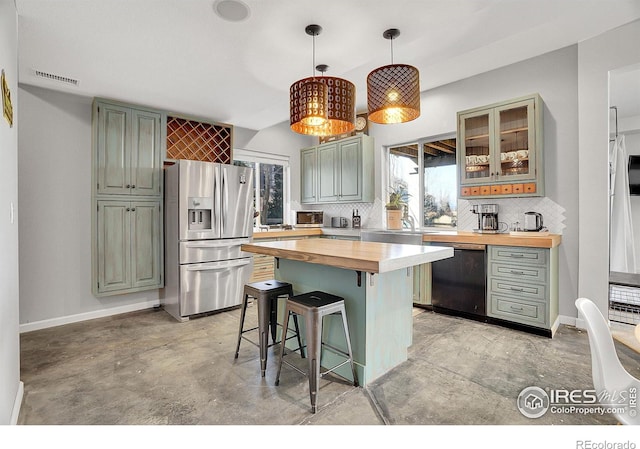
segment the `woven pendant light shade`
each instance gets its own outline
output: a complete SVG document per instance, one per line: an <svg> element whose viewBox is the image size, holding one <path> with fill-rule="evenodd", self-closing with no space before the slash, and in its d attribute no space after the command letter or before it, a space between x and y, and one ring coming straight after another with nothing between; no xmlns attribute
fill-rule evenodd
<svg viewBox="0 0 640 449"><path fill-rule="evenodd" d="M314 76L297 81L290 86L290 127L293 131L301 134L318 136L322 137L351 132L355 129L355 84L343 79L332 77L318 77ZM313 60L315 66L315 36L319 35L322 29L319 25L308 25L305 29L306 34L314 37ZM320 65L313 68L322 72L327 71L328 65Z"/></svg>
<svg viewBox="0 0 640 449"><path fill-rule="evenodd" d="M420 117L420 101L419 72L414 66L399 64L394 64L381 67L371 72L367 78L367 96L369 116L369 120L381 124L404 123Z"/></svg>
<svg viewBox="0 0 640 449"><path fill-rule="evenodd" d="M327 113L328 89L326 85L318 80L318 78L313 77L300 80L291 85L290 90L290 126L292 130L300 134L315 135L320 126L327 124Z"/></svg>
<svg viewBox="0 0 640 449"><path fill-rule="evenodd" d="M303 79L291 85L290 90L290 128L297 133L323 137L352 132L355 128L355 85L347 80L339 78L322 76Z"/></svg>
<svg viewBox="0 0 640 449"><path fill-rule="evenodd" d="M388 29L383 33L383 37L389 40L391 45L391 64L380 67L370 72L367 78L367 96L369 120L375 123L383 124L404 123L420 117L420 97L419 72L417 68L404 64L393 64L393 39L398 37L401 32L397 29Z"/></svg>
<svg viewBox="0 0 640 449"><path fill-rule="evenodd" d="M317 129L316 136L329 136L352 132L355 128L355 97L356 93L354 84L345 79L333 77L327 77L323 76L316 79L328 88L328 100L327 123Z"/></svg>

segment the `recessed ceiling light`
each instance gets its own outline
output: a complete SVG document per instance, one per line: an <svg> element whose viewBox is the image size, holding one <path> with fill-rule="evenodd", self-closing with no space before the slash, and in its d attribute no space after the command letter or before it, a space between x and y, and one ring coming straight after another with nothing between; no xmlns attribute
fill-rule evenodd
<svg viewBox="0 0 640 449"><path fill-rule="evenodd" d="M216 0L213 5L213 9L218 16L227 21L236 22L242 21L248 18L250 14L250 8L244 3L237 0Z"/></svg>

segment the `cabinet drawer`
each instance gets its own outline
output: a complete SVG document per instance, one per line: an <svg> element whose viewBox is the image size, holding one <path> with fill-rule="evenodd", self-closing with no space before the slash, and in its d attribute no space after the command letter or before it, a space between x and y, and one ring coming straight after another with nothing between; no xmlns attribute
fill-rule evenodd
<svg viewBox="0 0 640 449"><path fill-rule="evenodd" d="M539 300L544 301L546 298L546 286L539 284L533 284L513 282L501 279L490 279L490 292L495 293L512 296Z"/></svg>
<svg viewBox="0 0 640 449"><path fill-rule="evenodd" d="M520 247L490 246L489 254L490 260L517 263L523 263L529 265L545 265L547 262L547 257L546 255L548 250L544 249Z"/></svg>
<svg viewBox="0 0 640 449"><path fill-rule="evenodd" d="M496 262L490 262L490 268L489 272L491 277L498 277L507 278L516 283L520 281L545 283L547 279L547 268L544 266L527 266L508 264Z"/></svg>
<svg viewBox="0 0 640 449"><path fill-rule="evenodd" d="M547 313L545 303L539 302L520 300L503 296L491 294L489 298L489 308L488 315L492 317L503 319L518 323L531 325L539 327L549 327L545 320Z"/></svg>

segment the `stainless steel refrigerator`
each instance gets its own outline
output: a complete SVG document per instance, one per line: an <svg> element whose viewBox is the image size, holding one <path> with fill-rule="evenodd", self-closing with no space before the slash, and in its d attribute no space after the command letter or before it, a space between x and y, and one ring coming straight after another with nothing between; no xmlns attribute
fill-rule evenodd
<svg viewBox="0 0 640 449"><path fill-rule="evenodd" d="M165 287L161 293L162 304L167 312L180 321L187 321L190 316L231 307L241 303L243 287L250 277L253 266L251 254L242 252L239 246L250 241L253 229L253 169L216 163L186 160L180 160L165 169Z"/></svg>

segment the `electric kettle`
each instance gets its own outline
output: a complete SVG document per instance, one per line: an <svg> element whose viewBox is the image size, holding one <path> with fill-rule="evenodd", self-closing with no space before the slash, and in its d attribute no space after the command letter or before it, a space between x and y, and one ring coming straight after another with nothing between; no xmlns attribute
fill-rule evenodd
<svg viewBox="0 0 640 449"><path fill-rule="evenodd" d="M524 217L524 231L531 231L535 232L540 231L543 227L543 218L542 214L535 212L525 212Z"/></svg>

